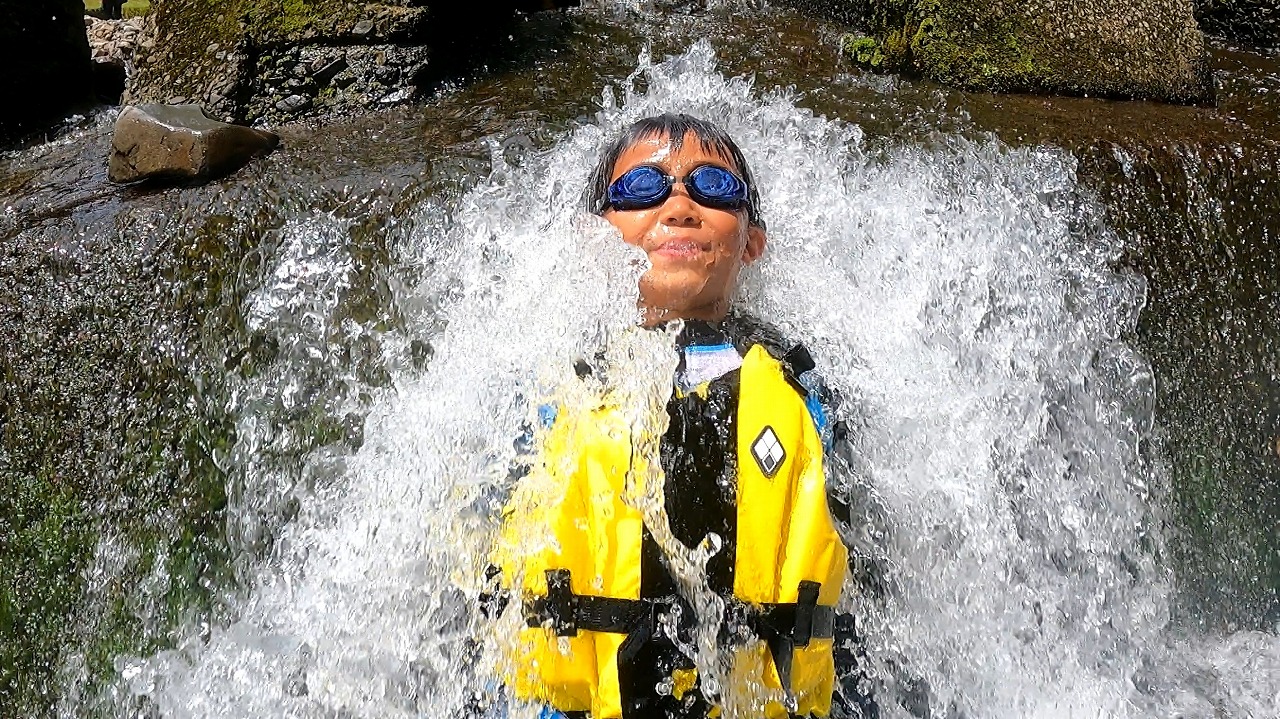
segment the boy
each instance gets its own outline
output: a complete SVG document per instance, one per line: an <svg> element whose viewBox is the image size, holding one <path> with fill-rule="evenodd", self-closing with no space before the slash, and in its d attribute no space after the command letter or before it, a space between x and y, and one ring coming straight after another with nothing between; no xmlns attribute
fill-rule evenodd
<svg viewBox="0 0 1280 719"><path fill-rule="evenodd" d="M847 661L852 653L836 647L836 606L844 580L848 556L828 512L822 441L831 434L817 397L799 378L814 365L802 347L788 347L772 331L731 310L741 269L763 255L767 237L754 182L740 149L720 128L685 115L663 115L636 122L606 150L590 181L589 208L616 226L625 242L644 250L652 264L639 283L639 307L647 328L682 320L674 393L666 408L670 423L659 445L662 497L670 533L654 525L637 494L638 440L607 393L589 409L559 413L542 438L541 454L504 514L497 569L518 600L523 619L511 679L516 696L548 705L545 715L599 719L817 716L832 714L836 653ZM693 658L699 627L688 585L658 535L707 552L704 587L723 602L713 640L729 658L719 689L699 675ZM539 531L551 541L530 541ZM594 371L582 362L579 375Z"/></svg>

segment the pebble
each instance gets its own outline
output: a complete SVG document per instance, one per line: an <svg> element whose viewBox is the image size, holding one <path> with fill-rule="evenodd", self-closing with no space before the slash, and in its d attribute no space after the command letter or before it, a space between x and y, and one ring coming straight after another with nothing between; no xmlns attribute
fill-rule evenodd
<svg viewBox="0 0 1280 719"><path fill-rule="evenodd" d="M379 99L379 103L385 105L394 104L406 101L412 97L414 90L411 88L401 88L386 95Z"/></svg>
<svg viewBox="0 0 1280 719"><path fill-rule="evenodd" d="M300 110L310 104L310 100L306 96L294 94L284 98L276 103L275 107L282 112L292 113Z"/></svg>

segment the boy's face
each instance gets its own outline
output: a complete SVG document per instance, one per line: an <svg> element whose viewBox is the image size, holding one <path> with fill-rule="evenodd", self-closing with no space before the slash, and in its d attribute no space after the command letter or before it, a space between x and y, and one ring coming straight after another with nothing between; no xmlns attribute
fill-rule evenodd
<svg viewBox="0 0 1280 719"><path fill-rule="evenodd" d="M743 266L759 259L767 242L763 228L748 225L746 209L729 210L704 207L693 200L682 183L677 183L665 201L651 208L636 210L607 209L602 215L621 231L624 241L645 251L652 266L639 281L640 303L647 325L677 318L715 320L725 317ZM679 150L671 147L670 137L645 138L625 150L614 165L611 182L638 165L654 165L671 177L682 178L699 166L710 164L740 172L730 159L703 147L695 135L686 135Z"/></svg>

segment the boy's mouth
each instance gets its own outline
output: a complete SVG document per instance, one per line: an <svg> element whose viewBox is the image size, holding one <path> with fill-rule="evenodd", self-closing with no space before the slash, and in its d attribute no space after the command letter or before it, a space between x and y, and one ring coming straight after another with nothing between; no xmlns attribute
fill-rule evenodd
<svg viewBox="0 0 1280 719"><path fill-rule="evenodd" d="M685 238L673 238L663 243L654 250L653 254L672 259L689 259L701 254L704 250L701 244L691 239Z"/></svg>

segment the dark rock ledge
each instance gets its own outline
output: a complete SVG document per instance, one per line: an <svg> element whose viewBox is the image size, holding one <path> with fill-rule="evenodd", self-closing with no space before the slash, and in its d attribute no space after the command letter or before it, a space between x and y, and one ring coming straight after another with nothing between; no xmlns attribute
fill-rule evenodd
<svg viewBox="0 0 1280 719"><path fill-rule="evenodd" d="M474 33L508 20L517 12L577 2L530 0L499 0L478 8L459 9L459 4L440 0L402 0L321 2L317 0L163 0L148 18L135 56L136 70L125 91L124 103L200 104L211 116L234 122L278 122L318 113L339 112L396 103L412 98L451 58L437 50L469 32Z"/></svg>

